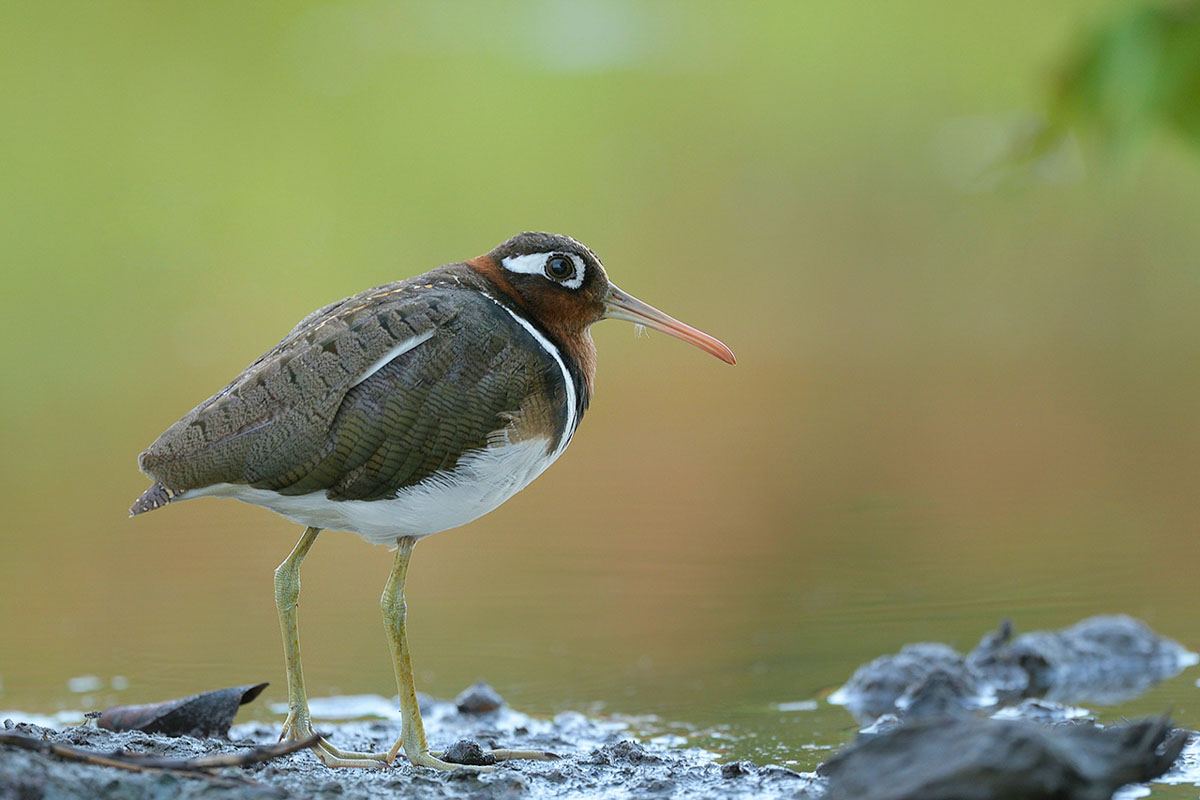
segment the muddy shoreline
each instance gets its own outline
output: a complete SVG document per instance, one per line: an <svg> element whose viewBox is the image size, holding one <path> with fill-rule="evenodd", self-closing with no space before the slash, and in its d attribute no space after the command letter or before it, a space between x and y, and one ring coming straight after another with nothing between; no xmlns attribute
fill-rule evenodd
<svg viewBox="0 0 1200 800"><path fill-rule="evenodd" d="M278 796L349 800L395 796L416 798L565 797L805 797L810 786L819 789L824 779L776 766L759 766L740 761L732 766L718 763L714 754L694 748L682 749L629 739L622 725L569 712L543 721L506 708L484 713L462 713L450 701L431 701L425 711L427 724L442 741L475 740L482 745L551 750L562 757L554 762L519 761L499 763L491 773L454 772L442 773L413 767L401 758L390 767L378 770L332 770L304 751L252 766L216 772L255 780L258 786L222 786L203 780L168 774L143 774L63 761L47 755L0 748L0 798L99 798L103 800L150 800L199 797L232 800ZM229 740L174 737L138 732L112 732L88 725L61 730L8 721L4 728L59 743L99 751L122 750L131 753L152 753L180 758L236 752L249 746L275 743L279 727L256 722L232 726ZM324 723L317 726L335 745L349 749L381 750L392 745L400 726L391 720Z"/></svg>
<svg viewBox="0 0 1200 800"><path fill-rule="evenodd" d="M809 798L876 800L922 800L1013 797L1094 800L1112 797L1121 786L1152 781L1200 784L1200 734L1174 729L1167 717L1103 726L1073 702L1099 704L1134 695L1198 662L1194 654L1128 616L1093 617L1063 630L1016 635L1007 623L982 637L979 646L965 655L939 643L917 643L863 665L827 700L844 707L861 725L857 738L810 773L745 761L722 763L717 753L679 745L669 737L636 742L623 722L566 712L545 720L514 711L486 684L470 687L454 701L422 699L425 724L437 743L474 742L486 749L502 747L553 751L559 760L501 762L490 772L437 772L413 767L402 758L382 770L332 770L304 750L258 764L212 770L223 782L165 772L134 772L62 760L52 755L0 745L0 800L68 799L147 800L202 797L235 800L277 796L348 800L384 797L439 798ZM195 758L276 743L278 725L256 722L233 725L227 738L106 730L92 720L75 728L0 719L3 732L93 751ZM317 729L342 749L375 751L388 749L401 728L393 702L380 696L313 699L314 715L355 719L318 722ZM231 689L252 699L261 686Z"/></svg>
<svg viewBox="0 0 1200 800"><path fill-rule="evenodd" d="M1165 718L1102 728L1086 721L1048 724L1017 719L926 719L879 734L864 735L811 773L741 761L721 764L712 752L628 739L627 732L611 722L568 713L543 721L506 709L481 715L463 714L451 702L433 702L428 715L442 734L494 746L552 749L562 757L556 761L501 762L489 773L458 771L443 773L413 767L401 758L391 767L375 770L332 770L304 750L262 764L213 770L215 776L254 783L232 786L172 773L140 773L61 760L49 755L0 747L0 799L163 800L170 798L214 798L225 800L277 797L353 800L394 796L410 798L766 798L883 800L1015 797L1106 798L1122 785L1156 779L1174 765L1174 783L1197 779L1197 735L1173 730ZM259 722L233 726L228 740L105 730L89 725L60 730L7 720L4 730L97 752L145 753L183 759L244 751L247 747L274 743L279 728ZM336 746L379 750L391 744L399 729L394 721L358 721L319 726Z"/></svg>

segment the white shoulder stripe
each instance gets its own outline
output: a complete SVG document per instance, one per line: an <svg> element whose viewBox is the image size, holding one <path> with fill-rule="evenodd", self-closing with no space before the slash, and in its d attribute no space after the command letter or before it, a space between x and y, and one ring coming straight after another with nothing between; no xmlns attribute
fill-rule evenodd
<svg viewBox="0 0 1200 800"><path fill-rule="evenodd" d="M549 340L530 323L498 300L485 292L484 296L503 309L537 341L545 351L551 355L561 371L566 391L567 421L562 437L552 458L557 458L567 446L578 424L577 399L574 381L559 351L553 343Z"/></svg>
<svg viewBox="0 0 1200 800"><path fill-rule="evenodd" d="M433 336L437 329L430 329L424 333L402 342L391 348L382 356L378 359L360 376L348 388L352 388L365 381L391 361L428 340Z"/></svg>

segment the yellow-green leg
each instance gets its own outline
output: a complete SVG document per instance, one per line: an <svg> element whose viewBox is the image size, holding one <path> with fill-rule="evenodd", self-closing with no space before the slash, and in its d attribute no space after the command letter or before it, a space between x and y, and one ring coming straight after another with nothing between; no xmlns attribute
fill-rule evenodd
<svg viewBox="0 0 1200 800"><path fill-rule="evenodd" d="M300 589L299 572L301 564L321 529L309 526L291 553L274 572L275 599L280 620L285 654L289 710L280 738L298 739L306 737L313 733L304 683L299 645L297 614L296 608ZM320 739L312 749L321 761L330 767L383 767L386 753L371 754L341 750Z"/></svg>
<svg viewBox="0 0 1200 800"><path fill-rule="evenodd" d="M402 721L402 733L386 756L390 764L402 749L412 764L441 770L466 769L486 771L488 767L466 766L443 761L437 758L441 751L430 751L427 744L415 688L406 633L406 606L404 587L408 565L417 539L403 536L398 541L395 561L381 599L381 604L387 636L390 644L397 683ZM494 750L490 753L498 760L521 759L549 760L559 758L555 754L543 751L521 750Z"/></svg>

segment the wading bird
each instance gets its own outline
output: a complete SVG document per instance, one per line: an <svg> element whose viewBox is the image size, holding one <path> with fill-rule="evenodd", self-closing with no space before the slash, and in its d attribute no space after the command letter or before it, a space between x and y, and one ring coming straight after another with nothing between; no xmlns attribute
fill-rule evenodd
<svg viewBox="0 0 1200 800"><path fill-rule="evenodd" d="M138 466L154 482L130 508L133 516L197 496L230 497L266 508L307 527L295 548L275 571L275 597L283 635L289 706L282 737L301 738L313 733L301 667L296 608L301 564L322 528L352 531L372 543L395 546L396 556L381 602L399 693L403 732L387 753L346 752L321 739L313 750L330 767L382 766L403 751L412 764L441 769L455 768L428 749L416 696L406 635L405 578L414 544L424 536L463 525L491 511L525 487L563 453L587 408L595 373L595 350L588 327L605 318L631 321L678 337L733 365L735 356L723 343L668 316L613 286L594 252L569 236L523 232L481 256L363 292L315 311L224 388L172 425L139 457ZM499 751L497 759L555 757L540 751Z"/></svg>

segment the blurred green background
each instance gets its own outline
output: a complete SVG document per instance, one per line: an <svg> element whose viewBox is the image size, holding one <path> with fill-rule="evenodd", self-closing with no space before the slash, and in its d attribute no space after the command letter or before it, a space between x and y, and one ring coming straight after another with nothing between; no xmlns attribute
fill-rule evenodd
<svg viewBox="0 0 1200 800"><path fill-rule="evenodd" d="M314 308L359 290L481 253L521 229L567 232L593 246L621 287L728 342L740 359L733 369L675 341L610 321L593 330L601 356L596 396L570 451L532 487L480 522L421 543L410 575L410 629L419 689L447 697L482 676L519 709L546 715L567 709L637 716L642 730L682 732L728 755L812 767L855 728L841 708L781 712L773 704L819 698L864 661L919 639L968 647L1006 615L1022 630L1065 625L1091 613L1125 611L1196 649L1200 446L1200 160L1187 140L1151 125L1133 159L1072 136L996 179L995 167L1038 121L1068 55L1093 31L1137 7L1130 3L768 2L396 3L363 1L331 3L11 3L0 6L0 252L3 256L0 584L0 707L40 712L155 699L270 679L269 700L285 697L271 576L301 530L263 510L228 501L200 500L129 521L125 511L146 485L134 458L168 424L223 384ZM377 601L392 557L344 533L325 534L305 564L301 618L310 694L393 692ZM1103 716L1173 711L1184 724L1200 725L1195 676L1189 674ZM72 694L68 678L124 676L128 689Z"/></svg>

